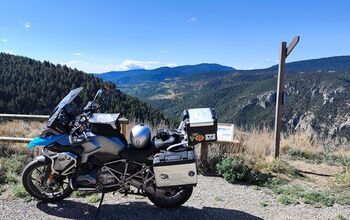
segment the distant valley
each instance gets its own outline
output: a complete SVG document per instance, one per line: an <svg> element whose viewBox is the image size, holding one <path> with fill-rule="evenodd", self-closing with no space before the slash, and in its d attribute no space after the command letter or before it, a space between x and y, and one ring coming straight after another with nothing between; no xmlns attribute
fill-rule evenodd
<svg viewBox="0 0 350 220"><path fill-rule="evenodd" d="M277 66L264 69L250 70L240 70L217 64L200 64L183 66L171 68L165 67L152 70L135 70L95 74L95 76L107 81L114 82L120 90L137 97L154 106L170 117L179 118L183 109L190 108L211 106L217 110L220 122L234 123L239 126L248 128L255 127L272 127L274 118ZM311 136L316 135L337 145L349 141L350 133L350 56L340 56L287 63L286 69L287 73L286 80L286 93L287 97L283 120L283 130L288 131L299 131L306 132Z"/></svg>

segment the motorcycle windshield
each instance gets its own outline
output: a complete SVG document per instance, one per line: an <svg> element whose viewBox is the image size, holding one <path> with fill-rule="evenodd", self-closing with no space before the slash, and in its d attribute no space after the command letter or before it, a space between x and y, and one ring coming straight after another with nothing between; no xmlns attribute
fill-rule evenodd
<svg viewBox="0 0 350 220"><path fill-rule="evenodd" d="M57 117L59 113L63 108L63 107L72 102L77 95L83 90L83 87L80 87L70 91L68 95L63 98L60 102L55 108L50 117L48 120L48 124L49 124L54 121Z"/></svg>

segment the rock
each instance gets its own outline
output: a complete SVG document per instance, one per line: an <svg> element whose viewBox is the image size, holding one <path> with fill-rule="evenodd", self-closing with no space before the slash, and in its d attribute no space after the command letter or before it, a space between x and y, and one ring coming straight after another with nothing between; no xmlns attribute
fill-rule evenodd
<svg viewBox="0 0 350 220"><path fill-rule="evenodd" d="M270 104L275 102L276 98L276 91L275 90L269 91L257 96L257 104L261 106L262 108L266 108L271 105Z"/></svg>
<svg viewBox="0 0 350 220"><path fill-rule="evenodd" d="M295 130L300 130L298 131L304 132L310 137L316 134L316 132L313 127L313 121L315 118L315 117L314 113L310 112L307 112L301 116L297 125L296 124Z"/></svg>

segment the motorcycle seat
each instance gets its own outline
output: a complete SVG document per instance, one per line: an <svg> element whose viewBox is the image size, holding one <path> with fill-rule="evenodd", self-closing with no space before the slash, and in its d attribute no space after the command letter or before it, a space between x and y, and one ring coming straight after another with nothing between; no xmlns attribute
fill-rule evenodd
<svg viewBox="0 0 350 220"><path fill-rule="evenodd" d="M155 153L156 149L153 144L146 148L142 149L138 149L129 144L128 147L124 148L120 153L120 157L123 159L126 159L130 161L134 161L141 162L143 163L148 161L148 157Z"/></svg>

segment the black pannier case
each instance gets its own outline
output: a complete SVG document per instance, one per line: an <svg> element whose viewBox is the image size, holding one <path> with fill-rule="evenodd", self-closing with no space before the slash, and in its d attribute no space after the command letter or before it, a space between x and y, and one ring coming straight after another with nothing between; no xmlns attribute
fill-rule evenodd
<svg viewBox="0 0 350 220"><path fill-rule="evenodd" d="M217 140L217 119L216 114L214 110L210 108L198 108L196 109L189 109L184 111L184 122L189 144L193 145L204 142L211 142Z"/></svg>
<svg viewBox="0 0 350 220"><path fill-rule="evenodd" d="M97 113L94 113L89 119L90 126L91 132L92 132L99 135L108 136L116 136L120 135L120 124L118 119L119 117L119 113L117 114Z"/></svg>

